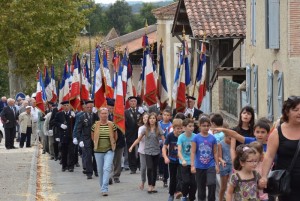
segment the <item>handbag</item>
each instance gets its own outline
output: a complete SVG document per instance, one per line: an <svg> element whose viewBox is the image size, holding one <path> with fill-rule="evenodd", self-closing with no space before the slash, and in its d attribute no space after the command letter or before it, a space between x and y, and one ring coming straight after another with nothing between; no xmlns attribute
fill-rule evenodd
<svg viewBox="0 0 300 201"><path fill-rule="evenodd" d="M291 181L291 175L290 173L295 163L299 153L300 147L300 141L299 139L297 149L294 155L291 163L288 169L286 170L278 170L270 171L270 172L268 176L267 188L265 190L264 188L264 192L274 196L285 195L289 194L291 191L290 183Z"/></svg>

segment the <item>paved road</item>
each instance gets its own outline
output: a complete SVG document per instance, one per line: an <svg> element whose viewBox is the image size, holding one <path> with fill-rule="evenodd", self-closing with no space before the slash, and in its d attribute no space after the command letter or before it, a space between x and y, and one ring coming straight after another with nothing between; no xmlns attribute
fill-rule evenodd
<svg viewBox="0 0 300 201"><path fill-rule="evenodd" d="M43 167L41 176L42 196L48 200L53 200L66 201L70 200L91 201L97 200L116 201L128 201L132 200L147 201L157 200L158 201L163 201L168 199L168 189L163 187L162 181L157 182L157 186L158 194L148 194L146 190L142 191L137 188L140 182L140 173L138 172L134 175L130 175L128 171L123 171L121 177L120 176L121 183L115 184L109 186L109 196L105 197L101 196L99 189L98 177L95 177L91 180L87 180L85 175L82 174L82 168L80 167L75 169L74 173L66 172L62 172L61 167L58 163L58 161L49 160L49 155L40 155L39 164Z"/></svg>
<svg viewBox="0 0 300 201"><path fill-rule="evenodd" d="M0 162L1 160L0 167L0 200L4 200L7 201L11 200L18 201L23 201L28 199L32 188L31 183L31 167L34 150L35 147L29 148L15 149L7 150L4 145L4 139L0 144ZM15 146L18 148L19 144L15 142Z"/></svg>

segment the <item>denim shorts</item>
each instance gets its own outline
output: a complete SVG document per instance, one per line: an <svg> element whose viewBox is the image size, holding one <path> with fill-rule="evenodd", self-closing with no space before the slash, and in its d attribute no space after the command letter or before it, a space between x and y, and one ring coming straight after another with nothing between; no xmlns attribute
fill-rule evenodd
<svg viewBox="0 0 300 201"><path fill-rule="evenodd" d="M225 168L221 167L220 168L220 176L226 176L231 174L232 170L232 165L230 164L231 165L226 165L226 167Z"/></svg>

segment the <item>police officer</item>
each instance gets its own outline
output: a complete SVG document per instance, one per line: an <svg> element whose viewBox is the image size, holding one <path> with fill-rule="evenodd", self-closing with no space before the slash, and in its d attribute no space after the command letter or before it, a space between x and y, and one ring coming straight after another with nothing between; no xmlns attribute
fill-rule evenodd
<svg viewBox="0 0 300 201"><path fill-rule="evenodd" d="M75 155L74 149L74 145L72 139L73 139L72 134L75 121L75 114L74 112L70 110L69 101L64 101L60 103L62 104L63 111L59 112L55 115L55 120L54 120L56 127L57 127L61 145L62 166L62 170L63 172L67 170L68 168L69 172L73 172L74 170L74 153Z"/></svg>
<svg viewBox="0 0 300 201"><path fill-rule="evenodd" d="M79 116L79 120L77 125L76 123L76 132L78 136L79 145L82 149L83 153L83 165L87 169L83 172L87 174L87 179L92 179L93 171L94 169L95 175L96 176L98 176L97 171L97 167L94 155L94 147L93 142L91 138L91 128L94 123L99 120L99 119L98 115L92 112L93 108L93 101L90 100L85 102L85 109L82 115Z"/></svg>

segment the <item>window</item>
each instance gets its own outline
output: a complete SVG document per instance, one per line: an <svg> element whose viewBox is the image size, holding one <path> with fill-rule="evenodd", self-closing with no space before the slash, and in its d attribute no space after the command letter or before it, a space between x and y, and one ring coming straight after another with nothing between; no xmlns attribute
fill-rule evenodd
<svg viewBox="0 0 300 201"><path fill-rule="evenodd" d="M266 0L266 48L269 49L279 49L280 45L280 4L279 0Z"/></svg>

